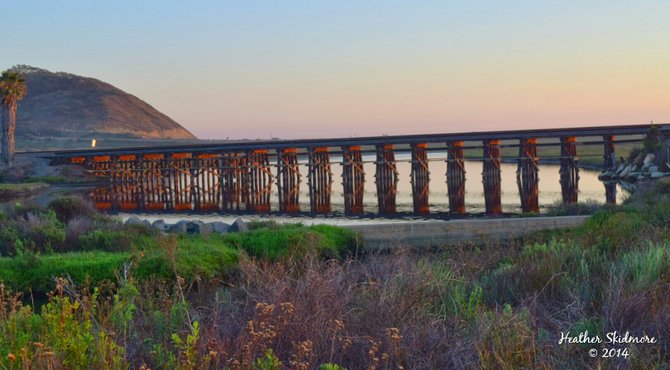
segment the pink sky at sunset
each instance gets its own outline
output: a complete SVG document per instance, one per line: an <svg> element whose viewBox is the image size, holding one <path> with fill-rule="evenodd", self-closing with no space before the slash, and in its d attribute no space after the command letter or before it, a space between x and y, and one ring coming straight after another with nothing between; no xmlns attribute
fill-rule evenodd
<svg viewBox="0 0 670 370"><path fill-rule="evenodd" d="M195 6L179 3L139 3L90 4L82 1L16 3L9 5L27 31L7 40L2 65L26 64L98 78L136 95L167 114L201 138L288 138L472 131L503 129L670 122L670 22L670 3L662 1L566 1L561 3L520 1L502 3L480 0L466 3L389 1L319 3L292 1L279 3L203 2ZM36 5L44 9L44 16L25 18ZM8 22L3 27L19 27Z"/></svg>

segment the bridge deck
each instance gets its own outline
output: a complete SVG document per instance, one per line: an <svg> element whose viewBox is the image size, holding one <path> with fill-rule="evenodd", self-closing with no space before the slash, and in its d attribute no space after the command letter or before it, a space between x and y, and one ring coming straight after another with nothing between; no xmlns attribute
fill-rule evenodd
<svg viewBox="0 0 670 370"><path fill-rule="evenodd" d="M411 152L411 186L414 214L431 213L429 151L442 151L446 153L448 191L450 214L465 214L465 188L464 149L482 148L482 179L487 215L502 215L501 196L501 147L518 147L517 183L523 212L539 212L538 196L539 192L538 146L551 145L560 146L560 165L560 180L563 203L577 203L579 190L578 145L603 145L603 169L616 170L615 143L630 141L626 139L617 141L616 136L635 136L638 140L651 129L649 125L628 125L622 126L565 128L525 130L317 139L254 141L229 143L57 151L50 153L52 163L69 163L83 165L95 175L108 178L110 182L107 188L96 189L93 195L99 208L144 211L210 211L267 213L272 211L273 189L276 185L280 212L292 213L301 212L299 198L302 180L301 163L306 166L310 213L328 214L332 212L331 198L335 181L332 165L338 162L342 167L342 186L346 215L360 215L363 211L364 185L367 175L363 164L371 162L361 154L375 153L374 180L379 214L395 214L399 179L396 153ZM616 202L616 184L606 183L605 187L607 202ZM662 133L670 134L670 124L656 125ZM578 142L577 137L588 140Z"/></svg>
<svg viewBox="0 0 670 370"><path fill-rule="evenodd" d="M293 140L265 140L229 143L180 145L168 146L134 147L107 149L95 149L67 150L51 152L54 157L69 157L93 155L106 155L135 153L139 154L152 153L171 153L190 152L196 154L216 153L227 151L241 151L261 149L305 148L312 147L374 146L379 144L404 145L431 143L444 143L454 141L482 141L487 139L508 140L553 138L568 137L591 137L641 135L646 134L650 128L650 124L638 124L636 125L606 126L520 130L427 134L379 136L348 138L303 139ZM670 134L670 124L656 124L660 131L666 134Z"/></svg>

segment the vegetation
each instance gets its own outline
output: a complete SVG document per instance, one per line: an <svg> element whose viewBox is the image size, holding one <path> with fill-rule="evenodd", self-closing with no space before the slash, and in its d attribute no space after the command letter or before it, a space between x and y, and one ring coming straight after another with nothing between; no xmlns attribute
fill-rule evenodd
<svg viewBox="0 0 670 370"><path fill-rule="evenodd" d="M0 183L0 200L6 201L27 196L32 195L47 188L48 186L47 184L38 182L32 183Z"/></svg>
<svg viewBox="0 0 670 370"><path fill-rule="evenodd" d="M11 165L15 155L15 142L14 138L16 125L16 114L18 105L18 101L22 100L27 92L27 86L22 75L15 71L11 70L5 70L0 76L0 105L2 124L2 135L1 139L2 145L2 158L6 165Z"/></svg>
<svg viewBox="0 0 670 370"><path fill-rule="evenodd" d="M523 241L475 246L468 245L431 252L359 253L355 235L334 227L279 226L271 223L255 224L249 232L207 236L161 235L142 226L124 226L93 212L75 198L54 202L46 209L22 205L5 210L1 227L12 231L22 246L0 260L0 366L7 368L281 369L436 368L665 368L669 361L670 315L670 181L660 180L634 194L623 206L600 209L581 227L535 234ZM605 344L558 344L562 332L574 335L586 331L602 336L611 331L656 337L657 344L622 344L613 347L626 348L627 357L591 358L588 350L612 347ZM29 216L39 220L31 234L21 226ZM96 226L82 226L83 218Z"/></svg>

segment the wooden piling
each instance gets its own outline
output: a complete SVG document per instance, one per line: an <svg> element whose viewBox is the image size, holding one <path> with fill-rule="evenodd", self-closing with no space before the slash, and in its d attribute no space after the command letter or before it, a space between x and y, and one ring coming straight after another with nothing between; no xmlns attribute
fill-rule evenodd
<svg viewBox="0 0 670 370"><path fill-rule="evenodd" d="M615 141L615 135L603 135L604 148L603 159L604 159L603 164L603 170L605 171L612 170L616 170L616 166Z"/></svg>
<svg viewBox="0 0 670 370"><path fill-rule="evenodd" d="M500 153L499 140L493 139L488 139L483 141L484 146L483 151L483 180L486 209L486 214L492 216L502 214L501 197L501 180L500 157Z"/></svg>
<svg viewBox="0 0 670 370"><path fill-rule="evenodd" d="M280 212L293 213L300 211L299 197L300 191L301 176L299 168L297 149L294 148L277 149L277 185L279 201L279 208Z"/></svg>
<svg viewBox="0 0 670 370"><path fill-rule="evenodd" d="M564 204L576 203L578 200L578 191L579 173L576 143L576 138L563 136L561 139L560 180L562 191L562 198Z"/></svg>
<svg viewBox="0 0 670 370"><path fill-rule="evenodd" d="M413 203L414 213L419 214L424 214L429 213L429 183L430 179L429 164L427 154L427 144L423 143L411 145L412 156L410 180L412 187Z"/></svg>
<svg viewBox="0 0 670 370"><path fill-rule="evenodd" d="M270 211L270 201L272 189L273 177L269 161L269 155L268 150L253 150L247 151L245 159L247 179L246 186L246 210L255 213L266 213Z"/></svg>
<svg viewBox="0 0 670 370"><path fill-rule="evenodd" d="M465 187L466 173L464 165L463 141L453 141L448 143L447 173L446 173L448 189L449 207L451 213L460 215L465 213Z"/></svg>
<svg viewBox="0 0 670 370"><path fill-rule="evenodd" d="M517 178L517 183L521 200L521 204L522 212L527 213L539 213L539 174L537 150L537 140L533 138L529 139L521 139L519 147L519 157L517 170L516 174Z"/></svg>
<svg viewBox="0 0 670 370"><path fill-rule="evenodd" d="M331 165L329 159L329 151L327 147L308 148L308 179L310 199L310 208L312 213L329 213L332 209L331 203L332 181L332 174Z"/></svg>
<svg viewBox="0 0 670 370"><path fill-rule="evenodd" d="M355 215L362 214L364 210L363 202L364 196L365 173L360 146L347 146L342 147L343 155L343 160L342 164L343 168L342 176L344 196L345 215Z"/></svg>
<svg viewBox="0 0 670 370"><path fill-rule="evenodd" d="M375 179L377 190L379 214L391 214L396 212L396 199L398 176L394 154L393 145L391 144L376 145L376 168Z"/></svg>

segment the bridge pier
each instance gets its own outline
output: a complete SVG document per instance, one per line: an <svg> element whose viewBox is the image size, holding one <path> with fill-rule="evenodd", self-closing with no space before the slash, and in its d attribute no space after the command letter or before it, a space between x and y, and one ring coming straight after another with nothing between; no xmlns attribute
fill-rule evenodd
<svg viewBox="0 0 670 370"><path fill-rule="evenodd" d="M521 204L522 212L527 213L539 213L539 172L536 139L532 139L521 139L519 149L519 160L516 174L517 178L517 183L521 200Z"/></svg>
<svg viewBox="0 0 670 370"><path fill-rule="evenodd" d="M137 199L139 196L137 182L137 164L135 159L136 155L119 155L117 158L117 162L119 169L119 177L120 191L118 203L120 211L133 211L137 209L138 200Z"/></svg>
<svg viewBox="0 0 670 370"><path fill-rule="evenodd" d="M412 186L414 213L421 214L429 213L429 183L430 179L429 164L427 154L427 144L423 143L411 145L412 154L411 177L410 181Z"/></svg>
<svg viewBox="0 0 670 370"><path fill-rule="evenodd" d="M161 200L163 203L166 211L173 211L174 209L173 203L174 191L174 186L172 180L173 168L172 163L173 159L171 154L165 153L161 161L161 175L163 194L162 192Z"/></svg>
<svg viewBox="0 0 670 370"><path fill-rule="evenodd" d="M364 210L363 202L364 196L365 173L360 146L347 146L342 148L343 152L343 169L342 178L343 182L345 215L353 215L362 214Z"/></svg>
<svg viewBox="0 0 670 370"><path fill-rule="evenodd" d="M192 209L191 189L190 185L191 173L191 168L190 163L191 153L173 153L171 157L171 164L170 168L171 176L171 181L173 188L173 209L176 211L188 211Z"/></svg>
<svg viewBox="0 0 670 370"><path fill-rule="evenodd" d="M616 171L615 139L615 136L611 135L603 135L604 144L603 167L603 171ZM604 184L606 192L606 204L616 205L616 196L617 186L616 182L612 181L605 181Z"/></svg>
<svg viewBox="0 0 670 370"><path fill-rule="evenodd" d="M329 159L329 152L327 147L319 147L315 148L309 148L308 153L309 169L308 180L310 199L310 208L312 213L327 213L331 212L331 204L332 176L331 165Z"/></svg>
<svg viewBox="0 0 670 370"><path fill-rule="evenodd" d="M562 196L564 204L576 203L578 200L578 191L579 173L576 143L576 138L571 136L567 137L565 136L561 138L560 181L562 189Z"/></svg>
<svg viewBox="0 0 670 370"><path fill-rule="evenodd" d="M246 173L243 158L239 153L233 152L222 153L221 184L222 211L240 211L244 202L243 193L243 188L246 184L244 178Z"/></svg>
<svg viewBox="0 0 670 370"><path fill-rule="evenodd" d="M199 209L205 211L217 211L221 209L221 156L218 154L199 154L197 158L198 179Z"/></svg>
<svg viewBox="0 0 670 370"><path fill-rule="evenodd" d="M280 212L292 213L300 211L299 199L299 195L301 179L301 175L299 169L297 150L296 148L277 149L277 184L279 200L279 208Z"/></svg>
<svg viewBox="0 0 670 370"><path fill-rule="evenodd" d="M93 156L92 163L88 163L88 167L93 169L93 175L97 177L110 177L114 174L110 156L106 155L104 156ZM112 191L111 178L109 187L94 189L93 198L97 208L104 210L111 209L113 205L114 192Z"/></svg>
<svg viewBox="0 0 670 370"><path fill-rule="evenodd" d="M450 212L453 214L465 214L465 179L466 181L464 164L463 141L453 141L448 143L448 148L447 171L446 175L447 179Z"/></svg>
<svg viewBox="0 0 670 370"><path fill-rule="evenodd" d="M251 212L260 213L266 213L270 211L270 202L273 177L269 161L269 155L268 150L251 150L246 152L245 163L246 167L245 176L245 196L246 210Z"/></svg>
<svg viewBox="0 0 670 370"><path fill-rule="evenodd" d="M144 195L140 201L139 208L150 211L158 211L165 210L165 204L162 198L163 189L162 185L163 181L163 170L162 166L163 158L163 154L146 154L138 158L138 165L141 169L142 175L140 180L142 191Z"/></svg>
<svg viewBox="0 0 670 370"><path fill-rule="evenodd" d="M375 177L378 199L379 214L391 214L396 212L396 198L398 175L392 144L376 145L376 170Z"/></svg>
<svg viewBox="0 0 670 370"><path fill-rule="evenodd" d="M488 139L483 141L484 146L483 151L483 180L486 209L486 215L498 215L502 214L501 197L501 177L499 140L495 139Z"/></svg>

